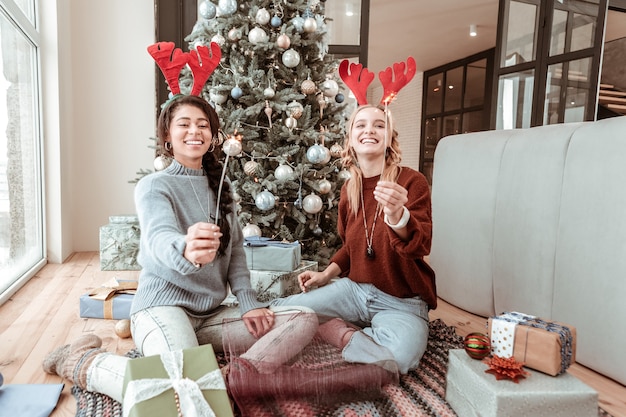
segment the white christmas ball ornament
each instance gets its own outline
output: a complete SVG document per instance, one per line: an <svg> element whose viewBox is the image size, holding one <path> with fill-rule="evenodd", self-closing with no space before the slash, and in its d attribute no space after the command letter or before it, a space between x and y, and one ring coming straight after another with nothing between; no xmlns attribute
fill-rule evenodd
<svg viewBox="0 0 626 417"><path fill-rule="evenodd" d="M211 38L211 42L214 42L221 46L223 46L224 45L226 41L224 37L221 33L218 33Z"/></svg>
<svg viewBox="0 0 626 417"><path fill-rule="evenodd" d="M242 145L240 141L234 138L230 138L225 141L223 145L223 149L224 153L232 157L233 157L240 154L242 150Z"/></svg>
<svg viewBox="0 0 626 417"><path fill-rule="evenodd" d="M249 31L248 38L251 43L256 44L267 42L269 38L266 32L262 29L258 27L256 27Z"/></svg>
<svg viewBox="0 0 626 417"><path fill-rule="evenodd" d="M292 49L288 49L288 50L284 52L282 56L282 60L283 64L289 68L293 68L297 66L300 62L300 56L298 52L296 50Z"/></svg>
<svg viewBox="0 0 626 417"><path fill-rule="evenodd" d="M170 165L171 161L171 159L163 155L158 155L155 159L153 163L155 171L160 171L166 168Z"/></svg>
<svg viewBox="0 0 626 417"><path fill-rule="evenodd" d="M198 12L201 17L208 20L209 19L213 19L216 15L216 6L209 0L204 0L200 5L198 9Z"/></svg>
<svg viewBox="0 0 626 417"><path fill-rule="evenodd" d="M339 87L336 81L332 80L333 79L328 79L322 84L321 89L325 97L335 97L339 91Z"/></svg>
<svg viewBox="0 0 626 417"><path fill-rule="evenodd" d="M270 87L268 87L264 89L263 94L266 99L270 99L274 97L275 95L275 90Z"/></svg>
<svg viewBox="0 0 626 417"><path fill-rule="evenodd" d="M339 179L344 181L350 179L351 177L351 175L349 171L344 168L338 173L338 177Z"/></svg>
<svg viewBox="0 0 626 417"><path fill-rule="evenodd" d="M235 0L219 0L216 15L219 16L229 16L233 14L237 9L237 1Z"/></svg>
<svg viewBox="0 0 626 417"><path fill-rule="evenodd" d="M290 116L289 117L285 119L285 126L290 130L292 130L297 127L297 121L294 117Z"/></svg>
<svg viewBox="0 0 626 417"><path fill-rule="evenodd" d="M228 35L229 40L236 42L240 40L242 36L242 33L240 29L236 28L233 28L229 30Z"/></svg>
<svg viewBox="0 0 626 417"><path fill-rule="evenodd" d="M322 199L318 195L314 194L310 194L305 197L303 201L303 208L307 213L314 214L318 213L322 209L323 203Z"/></svg>
<svg viewBox="0 0 626 417"><path fill-rule="evenodd" d="M257 226L253 224L248 223L242 230L243 234L243 236L247 238L248 237L258 236L258 237L262 236L262 232L260 228Z"/></svg>
<svg viewBox="0 0 626 417"><path fill-rule="evenodd" d="M215 103L219 105L220 105L226 102L228 98L226 94L221 93L214 89L211 89L209 93L210 100Z"/></svg>
<svg viewBox="0 0 626 417"><path fill-rule="evenodd" d="M280 164L275 170L274 177L279 181L287 181L292 179L293 177L293 170L289 165L285 164Z"/></svg>
<svg viewBox="0 0 626 417"><path fill-rule="evenodd" d="M270 20L270 15L266 8L262 8L257 11L255 19L258 24L263 25L267 24Z"/></svg>
<svg viewBox="0 0 626 417"><path fill-rule="evenodd" d="M315 19L316 18L310 17L304 20L303 28L304 32L309 33L315 32L317 29L317 23Z"/></svg>
<svg viewBox="0 0 626 417"><path fill-rule="evenodd" d="M276 201L275 197L270 191L265 190L255 196L255 204L260 210L265 211L269 210L275 206Z"/></svg>
<svg viewBox="0 0 626 417"><path fill-rule="evenodd" d="M114 330L118 337L123 338L127 338L131 337L131 333L130 320L128 319L122 319L115 323Z"/></svg>

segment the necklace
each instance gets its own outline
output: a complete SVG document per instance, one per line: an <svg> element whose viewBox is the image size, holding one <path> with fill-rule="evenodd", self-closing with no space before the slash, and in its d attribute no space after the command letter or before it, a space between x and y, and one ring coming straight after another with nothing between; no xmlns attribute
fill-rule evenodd
<svg viewBox="0 0 626 417"><path fill-rule="evenodd" d="M192 188L194 194L201 210L207 220L207 222L210 222L210 220L207 210L206 212L203 205L201 202L197 192L196 191L190 176L189 175L185 170L185 173L189 181ZM211 208L210 207L210 195L209 195L207 203L207 209Z"/></svg>
<svg viewBox="0 0 626 417"><path fill-rule="evenodd" d="M363 219L366 239L367 245L366 254L367 258L371 259L375 259L375 254L374 250L372 246L375 227L378 215L379 209L379 205L377 204L376 210L371 230L371 234L368 233L368 229L365 210L362 184L361 187L361 203L363 215Z"/></svg>

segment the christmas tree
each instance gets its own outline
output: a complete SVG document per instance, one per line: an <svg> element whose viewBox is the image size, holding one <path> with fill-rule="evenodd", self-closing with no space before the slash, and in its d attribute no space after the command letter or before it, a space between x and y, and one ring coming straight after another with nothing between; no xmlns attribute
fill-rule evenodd
<svg viewBox="0 0 626 417"><path fill-rule="evenodd" d="M222 60L203 89L202 96L214 105L222 122L222 129L226 137L241 140L242 153L227 161L227 174L234 186L235 198L240 208L238 218L246 236L258 235L275 239L301 242L303 259L315 260L323 267L341 243L336 231L337 209L340 187L349 174L341 166L339 157L345 132L346 106L337 75L338 61L328 54L327 23L324 13L324 3L317 0L255 0L238 4L236 0L219 0L219 4L204 0L199 7L199 19L190 35L186 38L190 50L215 41L222 51ZM180 79L181 91L191 90L193 79L190 70L184 70Z"/></svg>

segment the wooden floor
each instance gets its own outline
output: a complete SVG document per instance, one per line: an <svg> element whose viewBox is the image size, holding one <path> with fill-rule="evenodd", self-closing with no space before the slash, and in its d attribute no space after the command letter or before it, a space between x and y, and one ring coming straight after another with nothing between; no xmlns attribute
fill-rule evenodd
<svg viewBox="0 0 626 417"><path fill-rule="evenodd" d="M122 279L135 279L138 273L130 271L100 271L98 252L75 253L65 264L48 264L7 302L0 307L0 372L4 375L4 384L39 383L59 383L61 378L45 374L41 368L42 359L53 348L70 342L80 335L86 333L95 333L103 339L105 349L123 354L134 347L131 339L120 339L114 332L115 320L85 319L79 317L79 296L115 277ZM583 366L576 364L567 371L579 378L599 392L601 406L615 417L626 417L626 387L596 374ZM456 326L458 334L463 336L472 331L485 331L485 319L465 312L441 301L439 307L430 314L432 319L440 318L449 325ZM71 386L67 383L57 408L50 417L74 417L76 412L75 400L70 391Z"/></svg>

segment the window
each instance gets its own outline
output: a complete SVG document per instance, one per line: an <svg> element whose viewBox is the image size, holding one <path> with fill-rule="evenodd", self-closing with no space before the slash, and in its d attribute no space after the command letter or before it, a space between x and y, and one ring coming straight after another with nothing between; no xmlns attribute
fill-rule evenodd
<svg viewBox="0 0 626 417"><path fill-rule="evenodd" d="M40 123L39 64L39 35L36 27L35 0L1 0L0 5L0 41L2 45L0 57L0 268L0 303L5 300L45 262L42 172L42 147Z"/></svg>

